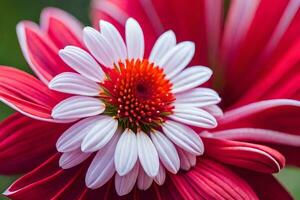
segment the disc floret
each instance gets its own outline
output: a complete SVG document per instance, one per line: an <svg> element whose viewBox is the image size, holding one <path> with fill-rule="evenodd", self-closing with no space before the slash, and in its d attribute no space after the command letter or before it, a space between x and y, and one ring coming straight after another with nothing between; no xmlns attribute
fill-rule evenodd
<svg viewBox="0 0 300 200"><path fill-rule="evenodd" d="M110 115L118 119L120 126L124 129L129 128L135 132L141 130L148 133L153 128L159 127L165 120L166 116L171 115L173 107L172 104L175 98L171 91L172 85L170 81L166 77L162 68L159 67L145 59L144 60L136 59L131 59L124 62L120 62L114 66L116 67L107 71L107 78L101 85L103 89L100 96L102 100L106 105L106 114Z"/></svg>

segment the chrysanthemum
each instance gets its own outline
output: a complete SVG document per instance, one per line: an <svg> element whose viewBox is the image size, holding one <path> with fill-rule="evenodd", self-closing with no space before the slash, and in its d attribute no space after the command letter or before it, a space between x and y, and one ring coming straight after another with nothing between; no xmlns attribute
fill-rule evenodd
<svg viewBox="0 0 300 200"><path fill-rule="evenodd" d="M87 187L94 189L101 187L117 172L115 179L115 186L118 194L123 195L129 193L137 180L139 189L146 190L151 186L153 179L161 185L165 182L165 168L171 173L176 174L180 167L186 169L190 168L184 161L187 156L194 160L205 151L200 137L190 126L205 128L214 128L217 124L215 119L209 112L209 108L220 101L217 93L210 89L197 87L209 79L212 73L208 67L194 66L184 69L193 57L195 48L193 42L183 42L176 44L176 39L173 31L168 31L160 36L154 46L148 59L144 57L144 36L139 24L133 19L128 19L126 23L126 46L118 30L111 24L105 21L100 21L100 32L90 27L83 28L83 40L88 52L76 46L67 46L58 52L63 61L75 71L62 73L53 78L48 85L53 90L74 95L57 104L52 110L52 116L54 120L79 120L62 134L56 144L57 150L62 153L59 163L62 168L67 169L75 166L89 158L92 153L96 153L87 171L85 180Z"/></svg>
<svg viewBox="0 0 300 200"><path fill-rule="evenodd" d="M18 70L8 67L0 67L0 99L20 112L13 115L0 124L0 174L27 173L10 186L4 194L12 199L187 199L288 199L292 198L271 174L280 171L286 163L300 166L298 157L300 149L299 124L300 109L298 82L299 78L297 29L299 20L293 0L288 5L285 1L275 5L272 1L232 1L223 31L222 1L200 0L179 1L101 0L93 3L93 13L96 30L89 28L83 29L79 22L61 10L49 8L42 12L40 28L31 22L21 22L17 28L20 44L26 59L40 80ZM215 68L214 78L205 84L216 88L223 95L221 107L225 110L224 115L216 104L221 100L213 90L197 87L210 78L211 71L197 64ZM176 42L174 33L167 30L174 30L179 41L192 41L197 44L195 50L192 42ZM136 18L142 24L143 32L138 25L130 16ZM190 61L195 67L185 68ZM144 47L142 31L146 41ZM271 34L273 39L267 40ZM185 79L179 79L189 74Z"/></svg>

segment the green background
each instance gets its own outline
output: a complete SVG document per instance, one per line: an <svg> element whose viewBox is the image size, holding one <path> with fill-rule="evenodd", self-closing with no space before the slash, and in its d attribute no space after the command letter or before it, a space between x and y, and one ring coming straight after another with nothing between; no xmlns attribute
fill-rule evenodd
<svg viewBox="0 0 300 200"><path fill-rule="evenodd" d="M15 30L16 24L21 20L28 19L37 22L39 21L39 14L42 9L48 6L53 6L61 8L71 13L86 25L89 25L89 0L23 0L0 0L0 64L3 65L13 66L29 72L31 72L23 57L17 41ZM300 199L300 170L293 168L289 168L281 171L277 176L279 179L297 199ZM10 177L0 176L0 193L17 177ZM1 120L10 114L13 111L0 103L0 118ZM0 197L0 200L5 199L4 197Z"/></svg>

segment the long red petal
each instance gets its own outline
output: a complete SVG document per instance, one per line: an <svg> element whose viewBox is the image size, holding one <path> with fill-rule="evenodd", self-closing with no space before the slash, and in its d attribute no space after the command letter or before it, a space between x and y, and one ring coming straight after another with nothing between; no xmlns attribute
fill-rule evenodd
<svg viewBox="0 0 300 200"><path fill-rule="evenodd" d="M205 145L205 151L207 155L215 159L227 164L249 169L255 171L267 173L273 173L278 172L284 167L285 163L285 159L282 154L277 151L266 146L254 144L243 142L232 141L223 139L211 138L201 137Z"/></svg>
<svg viewBox="0 0 300 200"><path fill-rule="evenodd" d="M23 114L36 119L47 121L54 121L51 116L52 109L58 102L62 100L63 96L60 94L50 90L49 88L40 81L31 75L17 69L9 67L0 66L0 101L4 102L9 106Z"/></svg>

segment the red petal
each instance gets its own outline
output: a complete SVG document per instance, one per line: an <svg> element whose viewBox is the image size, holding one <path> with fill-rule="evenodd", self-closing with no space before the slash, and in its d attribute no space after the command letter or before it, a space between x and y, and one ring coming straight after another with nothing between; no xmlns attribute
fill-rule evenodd
<svg viewBox="0 0 300 200"><path fill-rule="evenodd" d="M78 180L80 180L82 184L85 171L86 167L80 166L67 170L61 169L58 165L59 154L57 153L51 157L41 165L29 173L24 176L20 178L9 187L3 194L12 199L29 199L33 200L46 199L60 199L60 195L61 195L69 189L76 185ZM75 193L70 193L69 192L69 197L76 197L70 199L77 199L75 194L76 193L78 197L85 188L86 187L79 187L71 191Z"/></svg>
<svg viewBox="0 0 300 200"><path fill-rule="evenodd" d="M14 109L29 117L47 121L54 121L51 116L52 109L63 97L59 94L51 90L45 85L40 81L31 75L17 69L9 67L0 66L0 100L2 101Z"/></svg>
<svg viewBox="0 0 300 200"><path fill-rule="evenodd" d="M236 46L238 46L231 58L232 63L227 63L226 77L227 83L224 94L228 97L225 104L229 105L244 94L249 89L251 89L251 94L247 95L247 100L243 103L248 103L258 99L262 99L271 98L270 91L265 90L272 88L279 90L278 86L283 84L283 79L290 79L286 72L290 71L291 74L296 74L297 68L299 73L299 68L295 62L296 57L299 47L299 41L296 30L299 23L299 8L298 2L279 0L274 6L273 1L260 1L259 5L245 38ZM280 95L272 98L293 98L289 95ZM258 86L252 87L255 82L259 82ZM239 87L235 87L237 82L239 82ZM294 68L294 72L291 71L292 66ZM293 89L297 91L298 88ZM284 65L281 67L278 65ZM244 77L242 80L240 77ZM299 89L298 96L299 98Z"/></svg>
<svg viewBox="0 0 300 200"><path fill-rule="evenodd" d="M292 200L293 198L289 193L272 175L264 174L253 172L243 170L243 171L237 169L236 171L244 178L253 189L256 193L258 195L259 199L282 200Z"/></svg>
<svg viewBox="0 0 300 200"><path fill-rule="evenodd" d="M5 120L0 124L0 163L1 161L0 170L0 174L14 174L23 173L28 171L32 169L45 160L51 155L56 152L55 144L58 138L64 131L69 125L63 125L50 123L34 120L17 113L12 115Z"/></svg>
<svg viewBox="0 0 300 200"><path fill-rule="evenodd" d="M62 72L67 71L71 71L71 69L59 58L58 53L59 49L50 39L46 34L41 31L37 25L32 22L26 21L22 21L17 26L17 33L20 45L23 52L25 58L30 66L37 75L42 81L46 83L50 80L56 75Z"/></svg>
<svg viewBox="0 0 300 200"><path fill-rule="evenodd" d="M284 167L285 163L285 158L277 151L266 146L248 143L242 142L237 142L228 140L202 137L205 147L206 155L214 158L224 163L256 171L267 173L273 173L278 172Z"/></svg>
<svg viewBox="0 0 300 200"><path fill-rule="evenodd" d="M95 26L98 26L98 22L101 18L112 22L116 24L124 25L125 21L129 16L137 19L142 26L145 34L147 51L149 53L157 37L163 32L170 29L174 30L179 41L190 40L196 43L197 49L195 57L195 61L199 64L207 64L208 60L208 54L212 55L216 53L216 49L219 43L221 28L222 6L222 1L217 0L212 3L209 1L204 1L192 0L187 3L187 2L179 0L169 0L165 1L155 0L150 1L128 0L108 0L104 1L100 0L94 0L92 5L93 9L92 15Z"/></svg>
<svg viewBox="0 0 300 200"><path fill-rule="evenodd" d="M224 130L225 129L243 127L255 127L293 133L299 133L300 127L299 128L300 112L300 101L288 99L274 99L270 100L261 101L245 105L245 106L235 108L224 113L224 115L217 120L219 125L218 130L220 129Z"/></svg>
<svg viewBox="0 0 300 200"><path fill-rule="evenodd" d="M45 9L44 9L41 14L41 21L40 19L41 27L42 31L48 34L49 38L54 42L57 47L61 49L68 45L72 45L77 46L82 48L82 31L83 27L79 21L76 18L62 10L56 8L52 8L50 7Z"/></svg>
<svg viewBox="0 0 300 200"><path fill-rule="evenodd" d="M233 172L217 163L210 160L205 159L203 160L199 160L196 167L188 172L183 174L177 175L172 176L172 179L184 199L195 199L194 197L201 199L258 199L255 194L246 182L233 173Z"/></svg>

